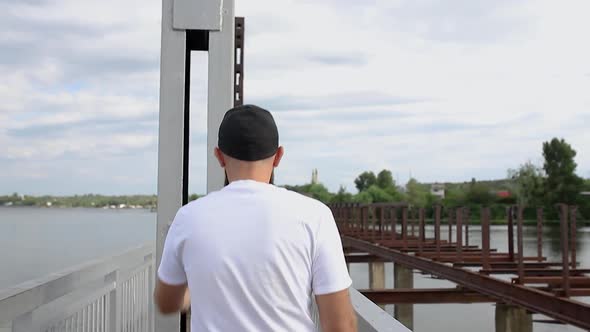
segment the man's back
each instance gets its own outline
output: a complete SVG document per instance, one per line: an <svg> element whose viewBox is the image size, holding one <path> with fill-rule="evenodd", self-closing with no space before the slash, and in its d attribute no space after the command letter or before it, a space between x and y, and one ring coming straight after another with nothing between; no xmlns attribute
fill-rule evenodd
<svg viewBox="0 0 590 332"><path fill-rule="evenodd" d="M295 193L264 183L248 180L234 181L222 190L211 194L186 206L179 211L169 232L159 273L160 280L172 284L188 283L191 297L192 327L194 331L311 331L315 329L310 313L312 293L318 295L327 294L347 289L351 283L343 257L340 241L332 215L327 207L316 201Z"/></svg>

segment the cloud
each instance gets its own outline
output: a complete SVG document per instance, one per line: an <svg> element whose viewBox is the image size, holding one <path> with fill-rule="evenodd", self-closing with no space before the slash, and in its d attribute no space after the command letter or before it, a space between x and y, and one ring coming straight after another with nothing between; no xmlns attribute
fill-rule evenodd
<svg viewBox="0 0 590 332"><path fill-rule="evenodd" d="M506 0L489 2L483 1L473 1L467 0L455 1L451 4L432 0L426 1L405 1L391 2L392 4L381 17L390 17L389 23L393 29L411 33L430 41L466 43L483 43L496 42L506 38L513 38L515 33L520 34L527 24L515 13L509 13L524 2Z"/></svg>
<svg viewBox="0 0 590 332"><path fill-rule="evenodd" d="M417 99L398 97L382 94L378 92L367 92L353 92L344 94L332 94L316 96L292 96L286 95L261 98L252 98L253 102L265 106L274 111L303 110L319 110L329 108L371 107L378 106L387 106L401 104L415 103L428 101L428 98Z"/></svg>
<svg viewBox="0 0 590 332"><path fill-rule="evenodd" d="M302 1L289 0L237 2L237 14L246 17L245 102L258 103L274 112L288 154L277 174L278 183L299 183L308 181L312 168L320 169L320 180L335 191L341 183L352 190L354 177L364 170L391 169L403 184L410 172L421 181L444 181L504 177L505 170L529 159L538 161L542 142L555 136L564 137L578 152L579 174L590 174L590 138L585 127L590 99L588 88L590 46L581 42L590 27L586 15L590 8L586 1L574 1L565 7L551 0L459 0L450 4L432 0ZM12 1L0 0L0 149L0 192L63 193L101 192L106 193L156 192L160 23L160 1L122 0L34 0ZM206 53L194 53L191 92L191 191L202 193L205 189L207 69Z"/></svg>
<svg viewBox="0 0 590 332"><path fill-rule="evenodd" d="M307 59L312 62L316 62L322 65L339 65L358 66L362 65L367 64L368 60L364 55L358 55L351 54L347 55L316 55L308 56Z"/></svg>

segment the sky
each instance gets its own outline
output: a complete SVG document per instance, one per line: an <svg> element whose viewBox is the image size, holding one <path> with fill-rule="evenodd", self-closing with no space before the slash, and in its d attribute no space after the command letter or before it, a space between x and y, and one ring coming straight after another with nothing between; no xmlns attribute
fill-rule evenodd
<svg viewBox="0 0 590 332"><path fill-rule="evenodd" d="M508 169L529 161L542 165L542 141L561 136L577 150L578 175L590 178L590 44L588 40L590 3L586 0L460 0L450 1L416 0L236 0L236 14L246 17L245 100L273 111L287 153L276 175L277 184L302 184L310 181L312 170L318 168L320 181L335 192L341 184L354 193L354 177L366 170L390 169L398 183L403 184L412 176L423 182L505 178ZM0 0L0 194L18 193L67 195L89 193L115 194L156 193L161 2L150 0ZM193 54L191 126L190 192L205 193L206 155L206 53Z"/></svg>

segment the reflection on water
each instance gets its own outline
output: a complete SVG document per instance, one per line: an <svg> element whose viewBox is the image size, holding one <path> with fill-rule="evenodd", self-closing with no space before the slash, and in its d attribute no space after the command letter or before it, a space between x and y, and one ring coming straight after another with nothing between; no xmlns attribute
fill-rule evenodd
<svg viewBox="0 0 590 332"><path fill-rule="evenodd" d="M543 233L543 241L547 241L549 245L547 246L548 250L548 255L555 257L561 257L562 247L561 234L561 230L559 226L555 224L551 224L550 226L544 228ZM577 238L582 234L584 237L583 233L588 229L581 228L576 233L576 252L580 252L584 250L585 241L581 241ZM571 250L571 241L569 244ZM534 230L526 230L531 232ZM535 231L535 237L536 235L536 229Z"/></svg>

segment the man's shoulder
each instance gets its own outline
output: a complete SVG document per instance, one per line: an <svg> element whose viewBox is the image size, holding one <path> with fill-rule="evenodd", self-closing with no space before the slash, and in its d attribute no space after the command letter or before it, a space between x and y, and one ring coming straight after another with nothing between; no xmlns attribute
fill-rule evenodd
<svg viewBox="0 0 590 332"><path fill-rule="evenodd" d="M197 213L200 210L205 209L213 203L217 202L221 197L222 199L221 191L215 191L203 196L202 196L197 199L192 201L181 207L180 211L191 214Z"/></svg>
<svg viewBox="0 0 590 332"><path fill-rule="evenodd" d="M291 203L295 207L303 209L306 211L313 211L317 213L329 213L330 210L325 204L318 200L309 196L293 191L284 188L280 188L287 201L286 203Z"/></svg>

